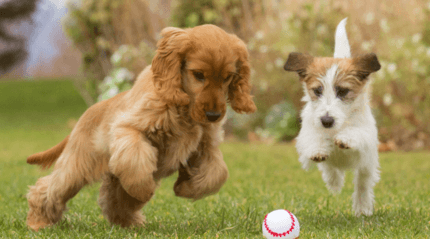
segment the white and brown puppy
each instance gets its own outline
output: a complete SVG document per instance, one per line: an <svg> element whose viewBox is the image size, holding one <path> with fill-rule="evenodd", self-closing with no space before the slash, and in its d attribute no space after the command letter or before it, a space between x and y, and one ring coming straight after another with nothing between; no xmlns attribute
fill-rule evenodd
<svg viewBox="0 0 430 239"><path fill-rule="evenodd" d="M310 167L312 161L316 162L329 189L334 192L339 192L343 188L345 169L355 169L355 191L353 195L353 208L356 215L372 215L374 199L373 188L379 179L378 140L376 124L369 105L370 85L369 74L377 71L381 68L377 58L373 53L358 56L352 58L345 28L346 18L339 23L336 32L334 57L315 57L305 54L291 52L283 69L297 72L304 87L304 95L303 100L306 104L301 114L302 120L302 127L298 136L296 147L299 154L299 160L306 170Z"/></svg>

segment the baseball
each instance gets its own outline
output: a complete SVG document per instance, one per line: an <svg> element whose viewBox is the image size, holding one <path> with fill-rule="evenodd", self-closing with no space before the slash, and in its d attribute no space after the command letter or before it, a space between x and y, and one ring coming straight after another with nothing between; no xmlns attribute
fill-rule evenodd
<svg viewBox="0 0 430 239"><path fill-rule="evenodd" d="M290 239L294 239L299 237L300 227L299 223L295 215L287 210L283 209L278 209L267 214L264 219L262 226L263 236L268 239L277 238Z"/></svg>

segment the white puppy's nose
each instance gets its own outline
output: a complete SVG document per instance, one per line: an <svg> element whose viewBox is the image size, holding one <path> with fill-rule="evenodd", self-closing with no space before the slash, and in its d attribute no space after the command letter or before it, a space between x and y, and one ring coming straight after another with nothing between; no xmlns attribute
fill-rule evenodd
<svg viewBox="0 0 430 239"><path fill-rule="evenodd" d="M321 121L322 125L326 128L331 128L334 124L335 121L333 117L332 117L327 114L325 116L321 117Z"/></svg>

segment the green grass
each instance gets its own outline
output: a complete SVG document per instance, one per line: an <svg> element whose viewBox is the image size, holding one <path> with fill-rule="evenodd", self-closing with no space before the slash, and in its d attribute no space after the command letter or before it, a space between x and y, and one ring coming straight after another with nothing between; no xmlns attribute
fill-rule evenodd
<svg viewBox="0 0 430 239"><path fill-rule="evenodd" d="M71 118L77 119L85 110L86 106L69 81L39 81L35 82L0 82L0 238L132 238L136 237L155 238L262 238L261 225L264 215L273 210L281 208L290 209L297 217L301 226L301 238L430 238L430 152L396 153L384 153L380 155L381 167L381 180L375 187L376 202L374 215L370 217L358 217L353 216L351 197L353 191L352 174L347 174L345 186L341 194L334 196L329 193L321 179L320 173L315 168L308 172L303 171L300 167L294 147L290 144L269 145L229 142L222 144L222 150L230 171L230 177L220 193L195 202L176 197L172 189L176 176L165 179L151 201L142 209L147 218L147 223L144 228L124 229L117 226L110 226L103 217L97 203L99 184L86 187L74 198L68 204L69 209L59 224L36 233L27 229L25 222L28 207L25 196L29 185L33 185L38 178L50 172L40 171L36 166L26 165L25 160L28 155L51 147L64 138L70 131L66 122Z"/></svg>

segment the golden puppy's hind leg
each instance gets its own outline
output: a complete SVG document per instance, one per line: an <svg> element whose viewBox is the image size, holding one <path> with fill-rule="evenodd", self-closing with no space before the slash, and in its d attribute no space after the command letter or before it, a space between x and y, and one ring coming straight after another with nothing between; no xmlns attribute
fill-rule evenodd
<svg viewBox="0 0 430 239"><path fill-rule="evenodd" d="M27 220L27 225L34 230L55 224L61 219L62 215L66 208L66 203L79 192L80 189L88 183L95 181L94 175L102 174L98 171L98 164L93 162L96 160L91 156L92 149L91 145L87 144L85 140L87 137L82 136L81 138L70 140L69 145L60 156L56 164L53 172L49 175L41 178L37 181L35 186L31 186L27 198L29 206L29 210Z"/></svg>

